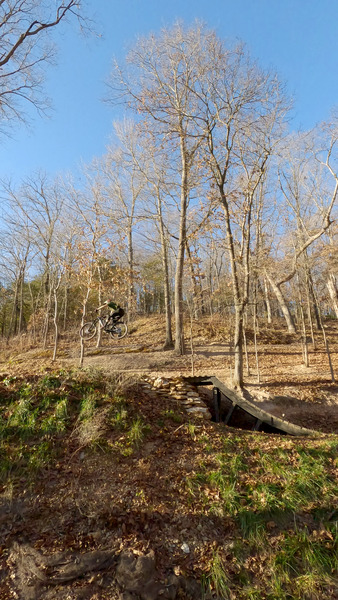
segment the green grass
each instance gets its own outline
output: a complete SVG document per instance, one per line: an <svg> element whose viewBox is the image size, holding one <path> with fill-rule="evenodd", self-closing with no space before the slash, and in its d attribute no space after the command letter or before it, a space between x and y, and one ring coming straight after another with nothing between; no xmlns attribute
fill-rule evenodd
<svg viewBox="0 0 338 600"><path fill-rule="evenodd" d="M206 593L210 592L216 595L217 598L224 600L231 600L230 592L232 591L230 586L231 582L229 577L227 574L225 565L220 554L221 553L216 552L213 556L208 574L204 581L206 590Z"/></svg>
<svg viewBox="0 0 338 600"><path fill-rule="evenodd" d="M276 582L282 583L285 588L293 587L295 600L310 597L316 598L320 596L321 590L333 583L333 578L337 576L338 562L338 548L337 527L326 527L319 531L315 530L311 532L306 529L286 533L280 542L278 551L271 561L273 571L275 575L275 580L272 584L276 592Z"/></svg>
<svg viewBox="0 0 338 600"><path fill-rule="evenodd" d="M133 420L130 426L128 433L128 439L131 445L136 445L134 446L139 447L146 435L149 431L149 426L144 422L142 418L138 417Z"/></svg>
<svg viewBox="0 0 338 600"><path fill-rule="evenodd" d="M137 416L129 417L126 400L115 392L121 383L113 378L104 379L101 373L93 370L70 371L62 370L56 372L32 377L24 381L17 377L5 377L0 383L0 483L6 485L16 477L26 476L31 479L35 477L41 469L50 468L61 453L67 453L68 440L72 439L80 445L96 447L99 442L107 449L107 445L101 438L109 428L126 432L124 446L139 447L148 429L146 424Z"/></svg>
<svg viewBox="0 0 338 600"><path fill-rule="evenodd" d="M130 468L129 457L134 454L141 457L144 443L154 434L154 440L163 439L162 457L173 441L182 444L178 447L190 469L183 474L176 490L177 514L187 512L200 524L207 524L207 533L222 528L225 536L208 545L201 575L207 600L334 600L337 596L337 559L338 553L337 526L337 435L303 440L257 433L228 431L209 424L203 426L192 423L177 427L183 418L169 407L160 406L153 419L150 410L142 412L142 404L122 392L121 380L107 379L93 370L63 371L29 377L26 382L18 377L7 377L0 381L0 480L4 494L9 494L24 480L33 486L42 470L48 473L56 463L71 456L79 457L78 449L86 446L86 451L110 452L109 461L126 462L126 469ZM145 502L149 492L141 488L135 492L135 502ZM152 456L146 453L143 468L151 467ZM203 545L203 537L196 528L196 540ZM176 476L179 480L181 468L178 463ZM165 518L170 522L171 514Z"/></svg>
<svg viewBox="0 0 338 600"><path fill-rule="evenodd" d="M239 600L323 600L336 598L338 586L337 576L338 568L337 522L332 521L337 503L337 480L335 468L337 463L337 439L334 435L314 441L308 440L301 441L257 434L247 434L236 439L228 434L224 440L222 453L214 453L213 467L201 463L199 471L187 480L187 488L195 504L202 501L205 511L210 517L231 518L235 526L237 542L231 552L223 548L226 559L222 558L222 547L210 563L207 581L216 598L235 598Z"/></svg>
<svg viewBox="0 0 338 600"><path fill-rule="evenodd" d="M162 412L164 419L171 419L173 422L178 423L182 423L183 421L183 419L182 414L176 412L172 409L167 409Z"/></svg>
<svg viewBox="0 0 338 600"><path fill-rule="evenodd" d="M124 399L120 397L116 397L114 403L112 404L110 414L112 427L117 429L122 430L126 429L129 419L127 407L126 403Z"/></svg>

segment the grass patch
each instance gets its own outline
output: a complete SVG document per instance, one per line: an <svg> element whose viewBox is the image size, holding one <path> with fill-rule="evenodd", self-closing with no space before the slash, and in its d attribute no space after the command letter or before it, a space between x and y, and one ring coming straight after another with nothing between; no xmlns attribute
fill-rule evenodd
<svg viewBox="0 0 338 600"><path fill-rule="evenodd" d="M233 535L237 541L232 548L219 548L210 563L208 573L204 578L215 598L274 600L323 600L336 598L338 586L337 575L338 569L337 522L332 520L337 517L337 480L336 476L337 438L333 436L319 440L295 440L259 434L244 434L236 438L228 434L224 439L222 453L209 451L209 460L186 482L192 505L201 503L206 513L212 518L227 519L231 518L235 528Z"/></svg>
<svg viewBox="0 0 338 600"><path fill-rule="evenodd" d="M139 447L146 435L150 430L150 426L146 425L142 418L138 417L133 420L130 426L128 433L128 439L131 445Z"/></svg>
<svg viewBox="0 0 338 600"><path fill-rule="evenodd" d="M92 370L64 370L32 377L24 381L18 377L5 377L0 383L0 482L6 485L17 477L27 476L31 479L43 469L49 468L61 454L66 453L70 439L73 445L75 439L80 446L96 446L108 429L131 429L126 434L128 443L135 447L140 444L146 431L146 425L137 420L129 419L125 400L114 391L124 386L119 379L105 378L100 371Z"/></svg>
<svg viewBox="0 0 338 600"><path fill-rule="evenodd" d="M90 489L86 492L87 474L94 475L94 485L103 486L107 507L97 521L105 534L106 522L110 535L129 521L130 512L135 511L135 520L132 524L136 544L150 546L158 528L173 555L173 563L183 569L195 569L195 576L203 579L206 600L334 600L337 596L337 478L337 436L301 440L258 433L217 430L212 423L177 425L184 418L164 402L160 406L129 391L131 381L125 383L121 377L108 378L93 370L59 371L26 378L8 377L0 381L0 481L3 485L3 497L27 488L37 491L45 473L47 481L52 468L55 478L67 476L69 472L82 473L78 490L72 489L75 503L81 493L87 493L88 514L101 509L101 496L98 488L99 503ZM181 540L188 541L190 556L181 556ZM162 485L164 494L157 498L157 491ZM74 515L69 513L69 522L73 523ZM61 470L54 469L58 462Z"/></svg>
<svg viewBox="0 0 338 600"><path fill-rule="evenodd" d="M204 580L205 593L211 593L215 594L217 598L225 600L231 600L231 581L227 573L227 568L224 562L220 553L216 552L213 557L210 565L209 572L207 576Z"/></svg>
<svg viewBox="0 0 338 600"><path fill-rule="evenodd" d="M334 580L337 575L338 563L338 550L337 527L323 528L319 531L315 530L311 532L306 529L285 534L280 542L278 550L272 560L273 576L272 585L276 594L278 586L282 584L284 589L292 587L295 600L309 597L317 598L321 597L321 591L326 588L330 594L330 588L335 586Z"/></svg>
<svg viewBox="0 0 338 600"><path fill-rule="evenodd" d="M180 413L176 412L172 409L167 409L163 411L162 414L165 419L169 419L173 421L175 423L179 424L183 422L183 417Z"/></svg>

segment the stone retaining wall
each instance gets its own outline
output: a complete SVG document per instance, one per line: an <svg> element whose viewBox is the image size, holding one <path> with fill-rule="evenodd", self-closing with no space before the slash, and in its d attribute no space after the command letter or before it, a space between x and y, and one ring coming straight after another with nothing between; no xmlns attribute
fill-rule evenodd
<svg viewBox="0 0 338 600"><path fill-rule="evenodd" d="M201 419L210 420L212 416L206 402L203 400L198 392L196 387L188 383L181 377L170 378L146 376L141 384L144 391L149 395L153 395L155 394L160 397L165 397L174 401L180 404L190 416L194 416Z"/></svg>

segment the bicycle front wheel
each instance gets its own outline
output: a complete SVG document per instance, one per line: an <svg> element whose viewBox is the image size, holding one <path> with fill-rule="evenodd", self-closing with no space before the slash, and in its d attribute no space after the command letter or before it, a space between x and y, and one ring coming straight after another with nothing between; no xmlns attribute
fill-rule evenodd
<svg viewBox="0 0 338 600"><path fill-rule="evenodd" d="M93 338L97 332L97 324L94 322L90 322L84 324L80 331L80 335L83 339L88 341L89 340Z"/></svg>
<svg viewBox="0 0 338 600"><path fill-rule="evenodd" d="M122 322L120 322L113 326L113 327L110 331L110 335L114 338L121 339L127 335L128 331L127 325Z"/></svg>

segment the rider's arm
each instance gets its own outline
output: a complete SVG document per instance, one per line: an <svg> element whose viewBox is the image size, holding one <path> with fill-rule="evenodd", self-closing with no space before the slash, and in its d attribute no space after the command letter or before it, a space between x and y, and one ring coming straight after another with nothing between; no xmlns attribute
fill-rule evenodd
<svg viewBox="0 0 338 600"><path fill-rule="evenodd" d="M106 306L107 306L108 302L109 301L105 301L103 305L97 308L96 311L98 311Z"/></svg>

